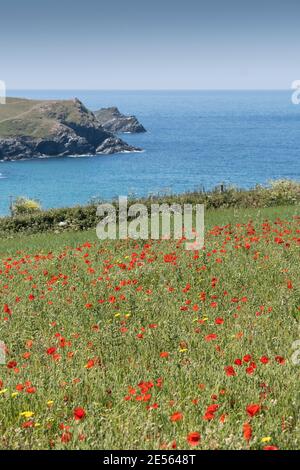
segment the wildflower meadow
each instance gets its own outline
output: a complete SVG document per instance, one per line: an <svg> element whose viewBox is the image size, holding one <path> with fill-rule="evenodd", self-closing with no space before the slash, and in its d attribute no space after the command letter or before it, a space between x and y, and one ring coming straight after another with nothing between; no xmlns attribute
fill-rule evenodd
<svg viewBox="0 0 300 470"><path fill-rule="evenodd" d="M299 384L300 362L295 345L299 338L300 296L299 273L300 219L297 206L281 208L209 210L205 216L205 246L199 251L184 250L184 240L98 240L94 231L40 234L0 240L0 338L3 350L0 368L0 449L259 449L270 450L299 448Z"/></svg>

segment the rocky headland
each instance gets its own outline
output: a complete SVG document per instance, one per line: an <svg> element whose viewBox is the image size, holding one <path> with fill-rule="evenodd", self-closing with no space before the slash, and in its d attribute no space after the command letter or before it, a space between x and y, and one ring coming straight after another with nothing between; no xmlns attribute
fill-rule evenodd
<svg viewBox="0 0 300 470"><path fill-rule="evenodd" d="M0 106L0 160L12 160L51 156L110 154L124 152L135 152L143 150L130 145L103 127L95 115L84 106L78 99L70 100L31 100L16 98L7 98L6 104Z"/></svg>

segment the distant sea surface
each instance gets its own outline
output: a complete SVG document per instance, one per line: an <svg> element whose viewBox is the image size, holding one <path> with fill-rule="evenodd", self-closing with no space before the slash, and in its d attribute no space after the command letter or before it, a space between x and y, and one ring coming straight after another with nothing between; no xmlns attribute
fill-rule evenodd
<svg viewBox="0 0 300 470"><path fill-rule="evenodd" d="M129 194L144 195L161 192L182 192L199 188L210 189L222 182L246 188L278 178L291 178L300 180L300 106L292 105L290 91L76 91L27 91L17 90L8 95L30 98L53 99L78 97L91 110L116 105L124 114L135 114L148 131L144 134L126 134L122 136L128 143L144 148L144 153L118 154L109 156L52 158L0 163L0 216L8 213L10 197L23 196L39 199L44 208L67 206L86 203L93 198L108 200L116 196Z"/></svg>

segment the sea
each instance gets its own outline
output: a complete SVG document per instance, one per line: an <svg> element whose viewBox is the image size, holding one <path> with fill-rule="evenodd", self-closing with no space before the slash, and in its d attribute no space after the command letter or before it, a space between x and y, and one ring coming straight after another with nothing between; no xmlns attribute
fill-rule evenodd
<svg viewBox="0 0 300 470"><path fill-rule="evenodd" d="M300 180L300 107L291 102L292 91L136 91L58 90L15 90L10 92L9 96L44 99L65 99L77 97L92 111L104 107L117 106L122 113L135 115L148 131L143 134L122 134L121 137L129 143L144 149L142 153L125 153L106 156L76 156L36 159L21 161L0 162L0 216L8 214L11 199L21 196L40 200L43 208L71 206L88 203L92 200L110 200L120 195L142 196L154 194L178 193L200 189L209 190L220 184L248 188L260 184L268 184L269 180L287 178Z"/></svg>

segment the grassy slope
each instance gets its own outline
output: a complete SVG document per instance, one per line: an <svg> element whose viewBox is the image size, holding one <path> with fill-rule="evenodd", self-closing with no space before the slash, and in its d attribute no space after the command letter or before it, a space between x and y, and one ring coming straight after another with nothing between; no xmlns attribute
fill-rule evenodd
<svg viewBox="0 0 300 470"><path fill-rule="evenodd" d="M172 241L154 242L99 242L93 231L82 233L44 234L1 241L1 259L9 257L0 277L1 302L8 305L12 313L1 313L0 333L9 350L7 361L16 360L18 371L0 366L0 378L3 382L0 397L0 448L151 448L170 447L175 440L178 448L188 448L187 434L198 431L202 438L196 449L249 448L243 436L243 424L248 423L252 427L251 449L262 449L266 444L261 439L268 438L270 444L283 449L299 448L299 367L291 363L292 343L299 338L298 324L300 303L299 270L299 224L295 207L254 210L221 210L208 212L206 219L206 250L197 257ZM73 419L75 407L83 407L87 415L80 422ZM247 415L246 406L259 403L259 411L252 419ZM248 354L253 357L239 368L233 361ZM167 252L177 255L176 264L163 262ZM203 418L210 404L219 404L217 411ZM227 376L223 367L234 365L236 376ZM209 231L215 225L229 224L233 226L222 230ZM174 412L182 413L182 419L174 422L170 419ZM34 257L34 254L53 252L49 258ZM14 395L16 384L23 384L25 389ZM19 414L30 410L35 414L29 419ZM46 353L48 347L57 347L53 356ZM270 361L267 365L260 362L261 356L267 356ZM284 364L277 362L275 356L284 356ZM161 352L168 352L170 357L160 357ZM283 238L283 243L276 243L275 237ZM216 325L217 317L225 322ZM253 371L246 372L252 362ZM80 250L69 248L80 245ZM136 259L129 270L131 259Z"/></svg>
<svg viewBox="0 0 300 470"><path fill-rule="evenodd" d="M40 138L47 137L53 130L56 123L62 120L69 122L80 122L82 115L78 111L72 100L63 100L59 101L51 100L31 100L12 98L7 98L6 106L0 106L0 137L29 136L27 137Z"/></svg>

